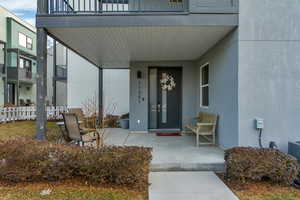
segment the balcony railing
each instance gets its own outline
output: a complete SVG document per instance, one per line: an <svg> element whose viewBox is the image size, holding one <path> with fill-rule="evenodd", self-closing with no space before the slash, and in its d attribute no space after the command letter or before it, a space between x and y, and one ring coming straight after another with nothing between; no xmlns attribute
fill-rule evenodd
<svg viewBox="0 0 300 200"><path fill-rule="evenodd" d="M32 83L35 81L35 74L31 72L26 69L19 69L19 72L18 71L17 72L18 68L14 67L8 67L7 70L7 74L8 80L14 81L18 81L16 80Z"/></svg>
<svg viewBox="0 0 300 200"><path fill-rule="evenodd" d="M188 10L188 0L48 0L49 10L49 14L89 14L114 13L143 12L183 12Z"/></svg>

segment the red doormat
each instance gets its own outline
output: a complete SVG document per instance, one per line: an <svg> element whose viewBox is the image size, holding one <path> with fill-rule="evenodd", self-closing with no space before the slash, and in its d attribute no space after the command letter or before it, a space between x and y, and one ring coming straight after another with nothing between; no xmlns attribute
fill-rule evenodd
<svg viewBox="0 0 300 200"><path fill-rule="evenodd" d="M156 133L156 136L183 136L179 133L174 133L176 132L170 133L166 133L168 132L164 133Z"/></svg>

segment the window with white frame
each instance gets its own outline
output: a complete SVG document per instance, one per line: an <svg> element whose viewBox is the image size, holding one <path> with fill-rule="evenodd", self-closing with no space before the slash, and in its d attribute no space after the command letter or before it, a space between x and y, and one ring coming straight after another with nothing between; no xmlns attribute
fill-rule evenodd
<svg viewBox="0 0 300 200"><path fill-rule="evenodd" d="M26 48L26 35L22 34L24 33L19 33L19 45Z"/></svg>
<svg viewBox="0 0 300 200"><path fill-rule="evenodd" d="M32 50L33 48L33 42L32 38L29 37L22 33L19 33L19 45L25 48Z"/></svg>
<svg viewBox="0 0 300 200"><path fill-rule="evenodd" d="M26 71L31 72L32 70L32 62L29 60L21 57L19 60L19 68L26 69Z"/></svg>
<svg viewBox="0 0 300 200"><path fill-rule="evenodd" d="M33 48L33 42L32 38L28 37L27 36L26 48L32 50Z"/></svg>
<svg viewBox="0 0 300 200"><path fill-rule="evenodd" d="M209 107L209 65L208 63L200 67L200 106L203 107Z"/></svg>

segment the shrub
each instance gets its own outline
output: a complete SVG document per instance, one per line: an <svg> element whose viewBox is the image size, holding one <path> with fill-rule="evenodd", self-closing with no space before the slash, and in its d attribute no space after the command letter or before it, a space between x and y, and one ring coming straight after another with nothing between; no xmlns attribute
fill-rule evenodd
<svg viewBox="0 0 300 200"><path fill-rule="evenodd" d="M79 178L95 184L113 184L131 186L138 189L143 189L148 186L148 181L149 167L152 157L150 148L134 147L106 147L99 149L69 145L58 144L44 141L26 140L21 138L12 140L0 142L0 178L3 180L18 182L54 181L75 178Z"/></svg>
<svg viewBox="0 0 300 200"><path fill-rule="evenodd" d="M106 115L105 119L104 120L105 123L104 124L105 127L112 128L118 128L120 127L119 122L119 116L111 115Z"/></svg>
<svg viewBox="0 0 300 200"><path fill-rule="evenodd" d="M272 149L261 149L253 148L239 147L225 151L225 158L227 166L227 178L238 179L245 181L247 179L258 181L262 180L264 178L269 178L272 182L289 185L293 183L299 171L299 166L297 160L290 156L278 150Z"/></svg>
<svg viewBox="0 0 300 200"><path fill-rule="evenodd" d="M46 137L48 141L54 142L58 142L59 140L62 136L62 134L59 128L58 127L54 127L55 126L51 127L48 127L47 130L47 137ZM33 138L34 140L35 136L35 134Z"/></svg>

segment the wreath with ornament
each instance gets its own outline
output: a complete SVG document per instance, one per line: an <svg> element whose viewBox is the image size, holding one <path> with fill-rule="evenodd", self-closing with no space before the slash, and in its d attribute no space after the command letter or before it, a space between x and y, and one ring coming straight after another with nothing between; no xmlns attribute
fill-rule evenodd
<svg viewBox="0 0 300 200"><path fill-rule="evenodd" d="M169 74L165 73L164 74L163 72L162 77L160 81L162 90L167 91L172 91L176 86L175 80L173 76Z"/></svg>

